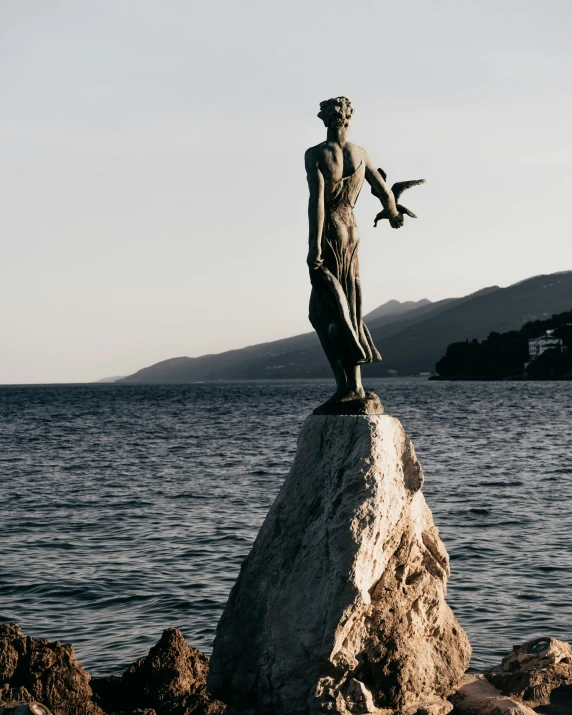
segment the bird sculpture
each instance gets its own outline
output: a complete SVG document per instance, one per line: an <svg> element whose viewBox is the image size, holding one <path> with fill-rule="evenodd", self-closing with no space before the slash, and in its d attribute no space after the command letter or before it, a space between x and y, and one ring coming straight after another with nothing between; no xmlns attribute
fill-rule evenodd
<svg viewBox="0 0 572 715"><path fill-rule="evenodd" d="M415 214L407 208L398 202L401 195L405 190L417 185L425 183L424 179L419 180L412 180L400 182L396 182L391 189L395 199L397 209L400 213L405 214L413 218L418 218ZM378 221L389 218L389 215L384 208L375 218L374 227L377 226ZM387 177L386 173L383 169L379 168L377 169L385 181Z"/></svg>

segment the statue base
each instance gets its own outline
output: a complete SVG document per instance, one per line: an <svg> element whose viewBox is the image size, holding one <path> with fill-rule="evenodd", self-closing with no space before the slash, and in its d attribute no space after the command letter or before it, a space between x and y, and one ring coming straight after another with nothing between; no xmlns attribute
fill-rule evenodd
<svg viewBox="0 0 572 715"><path fill-rule="evenodd" d="M333 401L335 400L329 400L315 409L313 415L380 415L384 414L384 408L378 396L373 392L366 392L365 397L360 399Z"/></svg>
<svg viewBox="0 0 572 715"><path fill-rule="evenodd" d="M446 698L457 690L470 659L469 641L445 600L450 561L422 493L423 473L411 443L398 420L387 415L309 416L303 424L293 465L242 567L217 628L208 675L208 687L213 696L231 706L231 711L278 715L446 715L453 708Z"/></svg>

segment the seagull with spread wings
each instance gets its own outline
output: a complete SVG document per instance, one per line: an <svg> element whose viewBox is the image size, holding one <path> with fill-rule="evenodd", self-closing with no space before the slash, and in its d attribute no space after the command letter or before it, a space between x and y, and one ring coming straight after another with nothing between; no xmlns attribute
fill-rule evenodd
<svg viewBox="0 0 572 715"><path fill-rule="evenodd" d="M391 189L395 199L397 209L400 213L405 214L413 218L418 218L415 214L407 208L398 202L401 195L405 190L417 185L424 184L426 180L422 179L420 180L412 180L400 182L396 182ZM388 212L384 209L375 217L374 226L376 228L378 221L389 218ZM378 167L378 171L385 181L387 177L386 171Z"/></svg>

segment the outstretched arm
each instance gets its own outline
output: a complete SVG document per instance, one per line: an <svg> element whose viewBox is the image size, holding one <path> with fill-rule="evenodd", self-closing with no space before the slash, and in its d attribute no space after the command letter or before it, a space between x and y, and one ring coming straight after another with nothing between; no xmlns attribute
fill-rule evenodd
<svg viewBox="0 0 572 715"><path fill-rule="evenodd" d="M309 191L308 217L309 221L309 249L307 261L309 267L312 271L318 268L322 265L322 237L324 221L324 179L317 162L317 158L310 148L305 155L305 162Z"/></svg>
<svg viewBox="0 0 572 715"><path fill-rule="evenodd" d="M366 170L365 177L371 187L372 193L379 198L385 210L387 211L390 223L393 228L399 228L403 225L404 221L403 215L399 212L396 206L396 202L392 192L379 172L374 166L368 154L364 150L364 158Z"/></svg>

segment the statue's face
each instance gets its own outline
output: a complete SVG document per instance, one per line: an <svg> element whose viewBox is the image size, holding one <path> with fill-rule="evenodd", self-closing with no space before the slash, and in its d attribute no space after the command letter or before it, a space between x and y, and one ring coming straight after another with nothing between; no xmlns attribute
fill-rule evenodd
<svg viewBox="0 0 572 715"><path fill-rule="evenodd" d="M344 105L338 105L336 108L336 112L338 116L334 124L339 127L345 128L349 130L351 122L351 116L349 119L346 115Z"/></svg>
<svg viewBox="0 0 572 715"><path fill-rule="evenodd" d="M329 124L332 128L344 128L347 130L349 130L351 123L351 119L345 118L341 116L340 117L332 119Z"/></svg>
<svg viewBox="0 0 572 715"><path fill-rule="evenodd" d="M317 116L322 119L326 127L333 129L338 129L342 128L349 130L353 108L349 101L342 97L338 97L320 103L320 111Z"/></svg>

